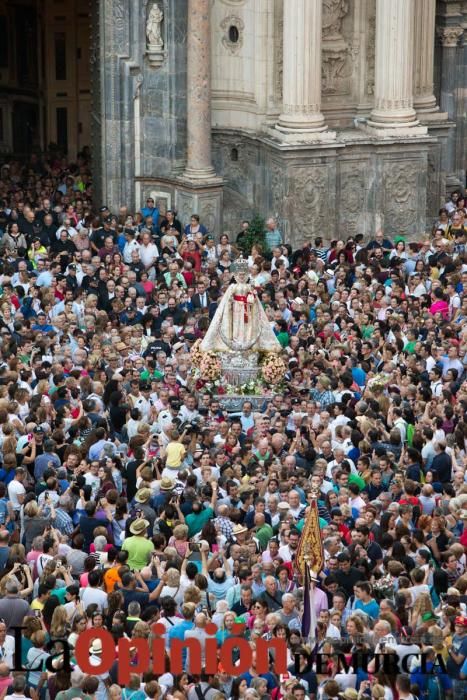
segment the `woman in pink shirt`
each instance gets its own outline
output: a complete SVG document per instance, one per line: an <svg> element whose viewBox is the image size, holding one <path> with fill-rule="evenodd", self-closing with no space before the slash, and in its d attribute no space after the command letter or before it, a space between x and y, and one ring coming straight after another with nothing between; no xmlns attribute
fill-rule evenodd
<svg viewBox="0 0 467 700"><path fill-rule="evenodd" d="M448 320L449 318L449 305L444 297L443 292L440 288L436 288L432 294L432 298L433 302L429 309L429 311L433 316L437 313L441 313L443 319Z"/></svg>

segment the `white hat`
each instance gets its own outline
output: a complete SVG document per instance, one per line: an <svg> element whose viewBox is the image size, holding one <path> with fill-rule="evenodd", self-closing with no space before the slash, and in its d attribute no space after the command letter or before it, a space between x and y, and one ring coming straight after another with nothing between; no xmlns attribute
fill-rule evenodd
<svg viewBox="0 0 467 700"><path fill-rule="evenodd" d="M94 639L89 649L90 654L94 654L97 655L102 653L103 649L102 645L102 641L99 639Z"/></svg>

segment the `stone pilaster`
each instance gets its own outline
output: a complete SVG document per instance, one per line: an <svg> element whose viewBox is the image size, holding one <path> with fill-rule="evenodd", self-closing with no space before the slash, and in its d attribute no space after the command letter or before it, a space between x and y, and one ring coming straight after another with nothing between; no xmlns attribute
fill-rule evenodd
<svg viewBox="0 0 467 700"><path fill-rule="evenodd" d="M283 9L283 107L276 129L284 134L316 136L327 130L321 108L321 66L322 0L286 0Z"/></svg>
<svg viewBox="0 0 467 700"><path fill-rule="evenodd" d="M434 94L434 80L433 82L435 29L436 15L436 0L414 0L414 14L416 19L414 29L414 73L413 106L419 119L423 121L438 121L447 119L447 114L439 111Z"/></svg>
<svg viewBox="0 0 467 700"><path fill-rule="evenodd" d="M209 15L210 9L210 0L188 0L187 72L187 165L185 170L184 177L193 180L201 180L210 179L215 176L211 158L211 39Z"/></svg>
<svg viewBox="0 0 467 700"><path fill-rule="evenodd" d="M375 103L367 126L373 128L378 136L409 135L424 135L426 131L425 127L420 127L413 104L414 8L414 0L377 0L376 8L375 73Z"/></svg>
<svg viewBox="0 0 467 700"><path fill-rule="evenodd" d="M464 32L464 28L455 22L461 23L461 15L447 16L446 20L454 23L437 27L436 33L439 41L440 85L440 106L442 110L447 112L449 120L455 123L456 128L450 132L446 148L442 155L444 168L446 172L446 184L448 191L456 188L463 187L465 182L465 163L464 159L465 147L463 139L464 125L464 106L462 100L463 91L458 89L462 79L463 68L462 63L463 50L460 46Z"/></svg>

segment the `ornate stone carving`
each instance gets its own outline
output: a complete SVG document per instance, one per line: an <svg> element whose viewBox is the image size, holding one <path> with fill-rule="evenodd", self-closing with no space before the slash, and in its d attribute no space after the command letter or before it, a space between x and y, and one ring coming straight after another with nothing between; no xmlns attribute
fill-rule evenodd
<svg viewBox="0 0 467 700"><path fill-rule="evenodd" d="M366 209L365 204L366 193L365 182L365 171L363 166L353 162L342 164L340 172L339 220L341 227L353 235L359 232L359 227L362 215Z"/></svg>
<svg viewBox="0 0 467 700"><path fill-rule="evenodd" d="M323 0L322 17L322 33L323 41L334 41L343 40L342 29L342 23L349 10L349 5L347 0Z"/></svg>
<svg viewBox="0 0 467 700"><path fill-rule="evenodd" d="M277 163L271 163L270 170L270 181L272 200L272 209L275 215L281 215L282 211L283 200L285 195L285 185L283 168Z"/></svg>
<svg viewBox="0 0 467 700"><path fill-rule="evenodd" d="M342 31L342 23L349 10L348 0L323 0L322 31L322 95L346 94L351 90L348 81L352 71L351 53L347 42L344 38Z"/></svg>
<svg viewBox="0 0 467 700"><path fill-rule="evenodd" d="M282 18L278 20L277 27L277 33L275 45L275 54L276 58L275 63L275 90L277 102L281 102L283 95L283 20Z"/></svg>
<svg viewBox="0 0 467 700"><path fill-rule="evenodd" d="M368 32L366 56L367 71L366 84L366 91L369 96L374 95L375 67L375 45L376 23L376 17L375 14L369 17L368 26Z"/></svg>
<svg viewBox="0 0 467 700"><path fill-rule="evenodd" d="M449 26L447 27L438 27L436 30L437 35L440 40L442 46L446 48L454 48L458 46L459 40L463 34L465 30L461 27Z"/></svg>
<svg viewBox="0 0 467 700"><path fill-rule="evenodd" d="M295 221L300 221L300 231L302 239L316 234L321 230L326 227L327 195L328 176L326 167L310 165L310 167L298 168L293 171L293 175L291 191L291 196L294 203Z"/></svg>
<svg viewBox="0 0 467 700"><path fill-rule="evenodd" d="M416 189L416 183L418 175L418 170L415 163L405 163L395 162L387 165L385 169L384 183L385 195L385 230L387 234L400 233L408 233L412 231L417 223L417 211L413 199L413 193Z"/></svg>
<svg viewBox="0 0 467 700"><path fill-rule="evenodd" d="M351 75L352 69L352 64L350 60L350 51L348 46L344 42L340 42L337 46L333 47L329 46L323 47L322 60L322 94L327 95L339 93L342 94L349 92L348 79Z"/></svg>
<svg viewBox="0 0 467 700"><path fill-rule="evenodd" d="M244 23L242 19L235 15L229 15L221 22L220 26L224 34L221 40L222 46L233 55L238 54L243 44ZM231 37L232 27L237 33L237 38L234 42Z"/></svg>
<svg viewBox="0 0 467 700"><path fill-rule="evenodd" d="M151 65L156 67L162 64L164 57L164 42L162 36L162 25L164 14L162 10L156 2L151 7L147 20L146 25L147 48L146 53Z"/></svg>
<svg viewBox="0 0 467 700"><path fill-rule="evenodd" d="M212 202L208 201L201 205L200 217L208 231L211 233L215 232L216 216L216 211L215 206Z"/></svg>

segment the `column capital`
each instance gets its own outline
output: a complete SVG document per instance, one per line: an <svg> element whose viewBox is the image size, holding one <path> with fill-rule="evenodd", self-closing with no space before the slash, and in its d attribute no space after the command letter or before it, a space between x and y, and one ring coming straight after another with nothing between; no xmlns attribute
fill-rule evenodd
<svg viewBox="0 0 467 700"><path fill-rule="evenodd" d="M447 26L445 27L437 27L436 32L437 36L440 41L441 45L445 48L456 48L459 44L460 39L464 33L464 28L459 26Z"/></svg>

